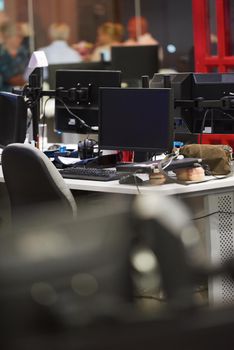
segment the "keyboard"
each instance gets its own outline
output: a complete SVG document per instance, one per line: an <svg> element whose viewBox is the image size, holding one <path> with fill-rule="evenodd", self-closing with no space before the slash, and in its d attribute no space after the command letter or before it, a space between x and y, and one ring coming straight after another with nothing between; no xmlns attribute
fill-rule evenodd
<svg viewBox="0 0 234 350"><path fill-rule="evenodd" d="M88 180L99 181L109 181L118 180L120 177L116 170L109 169L93 168L73 167L69 167L71 168L67 168L60 170L60 174L61 174L63 178L76 179Z"/></svg>

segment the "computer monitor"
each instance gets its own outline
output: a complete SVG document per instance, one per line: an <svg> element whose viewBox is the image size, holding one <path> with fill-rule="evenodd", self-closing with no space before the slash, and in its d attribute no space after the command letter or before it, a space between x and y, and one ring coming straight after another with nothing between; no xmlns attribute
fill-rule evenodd
<svg viewBox="0 0 234 350"><path fill-rule="evenodd" d="M173 102L171 89L153 89L129 88L125 89L113 88L100 88L100 95L99 144L100 149L115 150L128 150L135 151L159 153L171 150L173 138Z"/></svg>
<svg viewBox="0 0 234 350"><path fill-rule="evenodd" d="M201 98L208 100L218 100L226 96L231 92L234 92L234 73L180 73L176 74L172 74L167 77L167 82L169 78L169 83L174 92L175 100L195 100ZM209 124L213 133L234 133L234 110L222 110L217 108L211 109L207 116L206 120ZM205 110L203 109L185 107L181 107L174 111L174 116L182 118L191 133L200 133L201 131ZM165 84L165 79L163 74L155 74L151 82L150 87L155 88L162 88Z"/></svg>
<svg viewBox="0 0 234 350"><path fill-rule="evenodd" d="M72 89L78 87L85 88L89 87L88 100L84 101L73 100L72 102L69 98L64 98L63 101L56 99L55 108L55 129L62 132L87 133L87 129L83 128L76 116L84 120L87 125L93 127L98 126L99 100L99 87L120 87L121 81L121 72L117 71L94 71L60 70L56 74L56 88Z"/></svg>
<svg viewBox="0 0 234 350"><path fill-rule="evenodd" d="M22 143L25 141L27 128L27 105L23 97L12 93L4 92L0 92L0 145L5 146L11 143L16 143L14 142Z"/></svg>
<svg viewBox="0 0 234 350"><path fill-rule="evenodd" d="M55 89L56 85L56 71L59 70L104 70L108 69L109 65L107 62L101 61L99 62L88 62L70 63L66 63L49 65L48 68L48 81L50 88L51 89Z"/></svg>
<svg viewBox="0 0 234 350"><path fill-rule="evenodd" d="M111 64L112 69L116 70L120 70L122 73L122 81L127 83L129 87L130 86L140 86L141 78L144 75L148 75L151 79L154 74L158 72L159 68L158 45L144 45L140 46L113 46L111 54L112 59Z"/></svg>

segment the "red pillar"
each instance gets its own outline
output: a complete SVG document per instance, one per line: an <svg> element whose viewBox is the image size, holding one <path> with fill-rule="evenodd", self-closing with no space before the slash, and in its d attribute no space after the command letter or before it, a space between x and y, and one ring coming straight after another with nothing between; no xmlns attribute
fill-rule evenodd
<svg viewBox="0 0 234 350"><path fill-rule="evenodd" d="M193 12L193 17L194 39L194 44L195 64L195 68L196 72L208 72L208 67L204 63L205 58L210 55L210 42L209 38L210 34L209 23L209 11L208 0L193 0L192 6Z"/></svg>
<svg viewBox="0 0 234 350"><path fill-rule="evenodd" d="M230 31L231 27L230 18L230 0L213 0L216 7L216 16L217 38L218 42L217 47L217 55L211 55L210 44L210 25L209 2L208 0L193 0L193 16L194 36L195 58L195 70L198 72L208 72L213 70L217 70L220 72L227 72L229 69L234 67L234 57L231 52L231 35Z"/></svg>

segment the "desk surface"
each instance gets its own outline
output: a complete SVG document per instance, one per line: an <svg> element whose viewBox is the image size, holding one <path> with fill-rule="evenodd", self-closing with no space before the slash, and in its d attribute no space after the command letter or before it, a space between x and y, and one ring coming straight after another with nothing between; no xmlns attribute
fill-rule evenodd
<svg viewBox="0 0 234 350"><path fill-rule="evenodd" d="M234 176L232 176L227 178L218 180L213 180L201 183L191 184L186 186L178 184L167 184L158 186L154 185L149 185L139 186L139 190L141 194L160 193L167 195L195 195L193 196L203 195L210 192L223 192L224 189L228 191L231 187L234 191ZM138 194L138 189L133 185L120 185L117 181L105 182L95 181L79 180L65 179L65 180L71 190L76 190L93 191L109 193L130 194Z"/></svg>
<svg viewBox="0 0 234 350"><path fill-rule="evenodd" d="M234 190L234 176L230 176L224 179L206 181L208 182L190 184L186 186L178 184L167 184L158 186L154 185L149 185L139 186L140 194L161 193L168 195L197 196L212 192L221 192L232 189ZM68 185L71 190L88 191L101 192L106 193L133 194L138 194L138 190L135 185L122 185L117 182L119 181L111 181L107 182L84 180L65 179L65 181ZM2 171L2 167L0 165L0 182L4 182L4 179Z"/></svg>

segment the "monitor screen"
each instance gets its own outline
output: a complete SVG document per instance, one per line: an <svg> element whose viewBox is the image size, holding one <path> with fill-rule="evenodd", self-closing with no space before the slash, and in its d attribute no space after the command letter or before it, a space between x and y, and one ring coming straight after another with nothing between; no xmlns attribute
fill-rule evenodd
<svg viewBox="0 0 234 350"><path fill-rule="evenodd" d="M67 90L77 88L86 88L90 85L88 100L84 101L72 100L68 98L63 98L63 101L56 99L55 108L55 126L56 130L64 132L83 133L87 133L87 129L84 129L76 116L84 120L86 124L92 127L98 126L99 100L99 87L120 87L121 81L121 73L118 71L96 71L64 70L58 70L56 73L56 88L63 88Z"/></svg>
<svg viewBox="0 0 234 350"><path fill-rule="evenodd" d="M184 101L191 100L195 100L201 98L205 100L218 100L226 96L231 92L234 92L234 73L177 73L170 75L170 83L173 90L175 99ZM210 126L212 129L212 133L234 133L234 121L233 123L234 114L234 110L223 110L211 107L206 119L206 126ZM200 133L202 128L202 124L206 109L190 108L187 106L174 109L174 117L181 117L184 121L188 129L192 133ZM150 86L153 88L162 88L164 85L164 76L161 74L155 74L155 75L151 82Z"/></svg>
<svg viewBox="0 0 234 350"><path fill-rule="evenodd" d="M11 143L16 143L14 142L22 143L25 141L27 128L27 105L23 97L12 93L4 92L0 92L0 145L5 146Z"/></svg>
<svg viewBox="0 0 234 350"><path fill-rule="evenodd" d="M151 78L153 77L154 73L158 72L159 67L158 50L158 45L146 45L142 46L113 46L111 55L112 59L111 65L112 69L119 70L122 72L122 78L123 82L128 82L131 84L132 81L138 81L138 86L142 76L147 75Z"/></svg>
<svg viewBox="0 0 234 350"><path fill-rule="evenodd" d="M130 88L126 89L110 88L100 88L100 108L99 131L99 143L100 149L119 150L127 150L153 152L158 153L171 150L173 139L173 103L171 89L152 89Z"/></svg>
<svg viewBox="0 0 234 350"><path fill-rule="evenodd" d="M101 62L88 62L70 63L66 63L49 65L48 68L48 81L50 88L51 89L55 89L56 85L56 71L59 70L103 70L108 69L108 63L100 61Z"/></svg>

